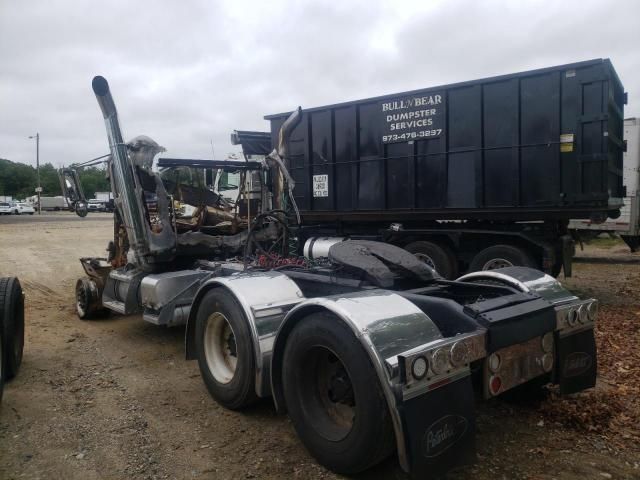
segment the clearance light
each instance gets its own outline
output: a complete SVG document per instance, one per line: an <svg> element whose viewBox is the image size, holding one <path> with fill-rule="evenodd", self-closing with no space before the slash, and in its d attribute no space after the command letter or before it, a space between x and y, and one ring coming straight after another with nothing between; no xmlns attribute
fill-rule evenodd
<svg viewBox="0 0 640 480"><path fill-rule="evenodd" d="M494 353L492 354L491 354L488 360L488 364L489 370L493 373L497 373L500 368L501 364L501 359L499 355L500 354Z"/></svg>
<svg viewBox="0 0 640 480"><path fill-rule="evenodd" d="M589 320L588 316L587 305L585 304L586 305L582 305L578 308L578 312L579 318L580 323L587 323Z"/></svg>
<svg viewBox="0 0 640 480"><path fill-rule="evenodd" d="M451 362L454 367L459 367L464 365L469 362L469 348L467 344L462 341L458 341L452 345L450 354Z"/></svg>
<svg viewBox="0 0 640 480"><path fill-rule="evenodd" d="M449 355L447 350L443 348L439 348L433 352L432 357L432 370L437 376L446 372L449 366Z"/></svg>
<svg viewBox="0 0 640 480"><path fill-rule="evenodd" d="M421 355L421 356L416 357L413 361L411 369L413 377L417 380L420 380L425 377L428 369L428 361L426 357Z"/></svg>
<svg viewBox="0 0 640 480"><path fill-rule="evenodd" d="M554 343L554 337L552 332L548 332L542 337L541 344L542 350L546 353L548 353L552 351Z"/></svg>
<svg viewBox="0 0 640 480"><path fill-rule="evenodd" d="M570 309L567 316L567 318L568 322L570 326L575 326L578 322L579 315L577 309Z"/></svg>

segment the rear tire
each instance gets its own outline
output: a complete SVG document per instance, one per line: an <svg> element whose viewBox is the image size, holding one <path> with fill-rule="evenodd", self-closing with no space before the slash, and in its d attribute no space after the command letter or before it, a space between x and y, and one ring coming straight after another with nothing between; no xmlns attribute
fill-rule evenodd
<svg viewBox="0 0 640 480"><path fill-rule="evenodd" d="M411 253L431 267L435 269L437 273L446 279L453 279L457 277L457 261L453 252L448 246L428 241L417 241L407 245L404 249Z"/></svg>
<svg viewBox="0 0 640 480"><path fill-rule="evenodd" d="M469 268L469 272L477 271L490 270L511 266L521 266L540 269L540 267L531 256L528 252L521 248L510 245L495 245L480 251L472 260Z"/></svg>
<svg viewBox="0 0 640 480"><path fill-rule="evenodd" d="M214 288L205 294L198 307L196 316L195 341L198 362L202 378L211 396L224 407L233 410L241 409L256 401L255 380L256 365L251 334L246 316L234 296L223 288Z"/></svg>
<svg viewBox="0 0 640 480"><path fill-rule="evenodd" d="M18 279L14 277L0 279L0 322L3 331L4 377L7 380L12 379L18 372L22 361L24 345L24 298L22 289Z"/></svg>
<svg viewBox="0 0 640 480"><path fill-rule="evenodd" d="M336 473L351 474L361 472L378 463L390 455L394 448L394 436L390 414L375 370L365 350L350 329L333 315L325 312L319 312L310 315L295 327L287 340L283 361L283 392L289 415L300 439L311 454L323 465Z"/></svg>

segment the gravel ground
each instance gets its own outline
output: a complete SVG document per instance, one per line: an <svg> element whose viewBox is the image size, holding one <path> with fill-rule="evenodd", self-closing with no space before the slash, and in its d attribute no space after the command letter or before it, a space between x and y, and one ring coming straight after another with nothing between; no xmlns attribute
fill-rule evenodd
<svg viewBox="0 0 640 480"><path fill-rule="evenodd" d="M72 309L74 281L83 274L78 257L103 255L112 228L107 215L78 218L60 213L52 218L6 224L7 220L0 219L0 274L19 276L26 292L27 314L25 357L19 376L7 385L0 413L0 479L203 478L341 478L319 466L303 448L287 418L276 415L270 401L264 401L243 413L222 410L207 394L195 363L183 360L183 328L159 328L134 317L112 316L99 321L80 322ZM636 289L640 279L639 265L576 264L574 277L565 282L579 294L597 297L603 302L597 333L601 374L597 389L566 398L551 397L526 404L498 400L478 404L478 463L449 475L452 479L575 479L640 478L640 352L640 295ZM359 478L405 479L394 457Z"/></svg>

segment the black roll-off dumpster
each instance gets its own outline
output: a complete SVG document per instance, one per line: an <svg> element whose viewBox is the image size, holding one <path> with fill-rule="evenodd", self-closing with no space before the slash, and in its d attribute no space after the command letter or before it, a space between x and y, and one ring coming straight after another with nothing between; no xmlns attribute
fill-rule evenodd
<svg viewBox="0 0 640 480"><path fill-rule="evenodd" d="M619 207L622 196L623 110L627 98L622 85L608 58L588 61L302 110L303 119L293 132L289 142L288 167L295 182L294 197L306 220L379 219L383 216L396 219L441 218L462 219L481 216L508 220L562 218L585 218L608 212L612 215ZM288 113L265 116L271 123L272 144L276 145L278 132Z"/></svg>

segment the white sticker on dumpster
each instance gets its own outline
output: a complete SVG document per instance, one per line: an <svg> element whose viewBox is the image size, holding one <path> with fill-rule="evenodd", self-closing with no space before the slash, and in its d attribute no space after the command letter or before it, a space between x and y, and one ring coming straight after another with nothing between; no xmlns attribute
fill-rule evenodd
<svg viewBox="0 0 640 480"><path fill-rule="evenodd" d="M328 190L328 175L313 175L313 197L329 197Z"/></svg>

